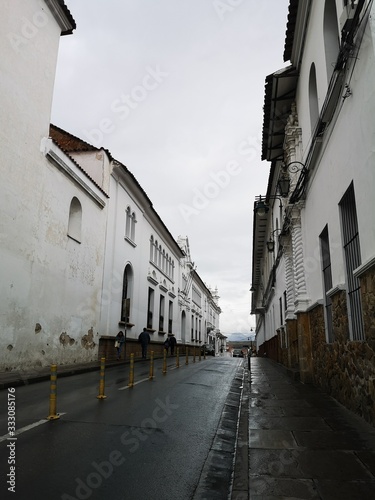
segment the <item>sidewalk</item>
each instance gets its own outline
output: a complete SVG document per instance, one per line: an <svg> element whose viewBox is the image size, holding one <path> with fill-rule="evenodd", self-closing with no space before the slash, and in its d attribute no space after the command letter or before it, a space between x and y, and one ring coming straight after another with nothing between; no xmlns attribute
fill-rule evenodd
<svg viewBox="0 0 375 500"><path fill-rule="evenodd" d="M321 390L311 385L305 385L290 378L283 367L267 359L252 357L248 398L249 426L248 475L249 495L250 500L302 499L339 500L369 500L375 497L375 428L348 410ZM247 498L240 491L237 496L238 500Z"/></svg>

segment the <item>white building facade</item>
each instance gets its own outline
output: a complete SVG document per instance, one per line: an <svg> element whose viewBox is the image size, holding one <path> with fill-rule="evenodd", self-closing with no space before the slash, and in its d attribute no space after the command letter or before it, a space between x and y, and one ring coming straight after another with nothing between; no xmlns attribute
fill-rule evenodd
<svg viewBox="0 0 375 500"><path fill-rule="evenodd" d="M58 46L60 36L71 34L75 27L74 19L63 0L23 0L16 2L5 0L0 7L3 26L0 41L0 125L0 166L2 177L0 188L0 297L0 370L20 370L53 364L71 364L98 360L101 344L107 339L113 351L113 338L120 329L127 334L127 338L135 340L145 326L155 342L161 343L168 333L174 333L179 342L191 342L190 335L181 333L190 328L190 319L182 326L183 309L179 300L186 255L153 208L151 201L131 173L105 149L95 147L50 123L51 107ZM211 303L207 319L201 314L202 342L210 325L219 330L219 309L214 294L198 282L202 303Z"/></svg>
<svg viewBox="0 0 375 500"><path fill-rule="evenodd" d="M23 0L19 2L6 1L1 3L0 11L3 26L0 45L1 87L0 167L2 176L0 202L1 250L0 293L1 369L21 369L25 367L46 365L55 361L89 361L95 357L95 331L99 322L99 312L82 307L82 298L93 304L102 287L102 263L104 259L104 241L101 235L106 227L107 194L48 138L55 69L60 36L70 34L75 27L74 19L63 2L56 1L44 2Z"/></svg>
<svg viewBox="0 0 375 500"><path fill-rule="evenodd" d="M262 159L272 162L266 195L257 199L254 204L253 274L252 281L252 312L257 316L257 346L260 354L270 356L300 375L302 381L320 385L337 399L370 422L375 423L375 326L374 317L375 249L374 194L375 182L374 122L375 96L374 6L372 1L354 1L328 0L317 2L290 0L284 57L291 65L268 76L266 80Z"/></svg>

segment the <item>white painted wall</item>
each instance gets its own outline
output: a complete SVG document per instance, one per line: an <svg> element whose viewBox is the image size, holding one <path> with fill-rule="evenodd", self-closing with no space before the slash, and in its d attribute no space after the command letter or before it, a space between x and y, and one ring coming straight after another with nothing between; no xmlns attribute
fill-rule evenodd
<svg viewBox="0 0 375 500"><path fill-rule="evenodd" d="M97 359L98 299L101 290L106 212L106 197L66 155L46 139L49 133L50 114L57 54L61 30L44 3L37 0L7 1L0 4L0 16L7 29L0 34L0 102L0 164L2 181L0 185L0 233L1 241L0 290L0 369L24 369L56 363L61 364ZM67 237L70 203L74 196L80 200L82 208L82 223L81 244ZM62 161L60 168L45 155L50 149ZM82 185L70 175L68 171L79 179ZM96 199L89 195L88 188Z"/></svg>
<svg viewBox="0 0 375 500"><path fill-rule="evenodd" d="M374 45L375 25L374 18L375 8L372 4L372 14L366 27L359 54L349 60L346 81L350 87L351 94L347 99L342 99L323 137L323 145L316 167L309 174L308 188L301 212L302 244L307 295L306 309L323 300L323 291L319 235L328 223L332 270L333 288L346 282L340 222L339 202L351 183L354 183L362 262L363 265L375 257L375 225L374 221L375 205L374 199L375 185L375 56ZM325 57L323 30L324 7L325 1L311 3L311 11L296 94L296 105L298 116L298 125L302 132L302 158L296 158L304 163L311 144L311 133L309 98L309 79L311 64L316 66L319 112L321 110L328 91L327 68ZM279 314L278 300L286 287L284 254L278 266L274 294L270 302L263 322L258 322L257 339L258 346L275 335ZM265 249L263 259L263 271L266 284L272 265ZM268 232L275 226L275 202L274 209L270 216ZM343 10L342 2L336 2L337 10L337 25Z"/></svg>
<svg viewBox="0 0 375 500"><path fill-rule="evenodd" d="M178 339L180 334L178 301L179 273L179 259L181 255L176 248L177 243L168 235L163 224L156 217L147 200L122 167L117 167L113 171L110 181L110 191L109 218L106 241L106 255L102 304L101 331L103 335L115 335L120 328L124 331L125 326L119 323L121 316L121 306L124 270L127 264L131 265L133 271L134 283L131 303L130 322L135 325L127 329L127 338L137 338L139 334L147 324L148 288L154 289L154 308L153 329L158 330L159 307L160 293L165 297L165 331L167 331L168 307L169 300L173 300L173 316L174 332ZM152 235L175 261L175 273L173 281L150 261L150 241ZM136 215L135 237L133 242L125 237L126 217L126 210L128 205ZM147 277L152 273L156 275L157 284L150 282ZM153 340L162 340L163 336L156 333L152 334ZM165 281L168 292L161 290L159 285Z"/></svg>
<svg viewBox="0 0 375 500"><path fill-rule="evenodd" d="M333 286L344 283L345 279L339 208L338 204L352 181L354 182L362 259L362 264L374 257L375 241L374 207L375 177L375 153L374 149L375 127L375 63L373 37L373 21L370 20L352 75L352 67L346 77L353 95L342 101L342 106L324 136L324 147L319 165L311 177L305 207L302 213L302 224L304 235L305 266L308 292L311 304L322 298L322 290L319 235L328 223L332 264ZM307 41L301 72L297 102L298 116L302 127L304 150L306 154L309 141L306 137L309 129L307 125L309 113L305 93L302 88L306 87L307 75L311 61L317 58L316 47L320 45L319 38L315 36ZM314 2L312 23L311 29L316 31L321 22L319 3ZM325 67L320 58L317 70L317 79L324 82ZM322 86L319 92L325 97L326 89Z"/></svg>

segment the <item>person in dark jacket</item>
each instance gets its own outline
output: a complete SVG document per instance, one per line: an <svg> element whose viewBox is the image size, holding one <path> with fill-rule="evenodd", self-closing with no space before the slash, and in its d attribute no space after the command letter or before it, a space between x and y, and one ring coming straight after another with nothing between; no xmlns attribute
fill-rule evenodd
<svg viewBox="0 0 375 500"><path fill-rule="evenodd" d="M141 333L140 333L138 338L142 348L142 358L145 359L146 359L147 355L147 351L148 345L150 342L150 336L145 327Z"/></svg>
<svg viewBox="0 0 375 500"><path fill-rule="evenodd" d="M174 353L174 350L176 346L177 342L175 337L174 334L171 334L169 337L169 345L171 350L171 354L173 357Z"/></svg>
<svg viewBox="0 0 375 500"><path fill-rule="evenodd" d="M119 331L115 338L115 346L117 350L117 360L120 360L121 352L123 347L125 343L125 337L123 332L121 331Z"/></svg>
<svg viewBox="0 0 375 500"><path fill-rule="evenodd" d="M170 345L169 339L168 336L165 340L163 345L167 355L168 355L168 353Z"/></svg>

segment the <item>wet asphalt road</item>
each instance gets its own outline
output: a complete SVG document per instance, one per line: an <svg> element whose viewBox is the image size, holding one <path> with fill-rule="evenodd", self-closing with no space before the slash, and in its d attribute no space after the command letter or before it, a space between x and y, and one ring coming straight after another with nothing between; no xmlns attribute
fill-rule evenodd
<svg viewBox="0 0 375 500"><path fill-rule="evenodd" d="M167 375L162 375L160 359L155 365L155 380L148 381L149 366L148 362L136 363L135 386L131 389L127 388L129 365L124 365L106 370L105 400L97 400L99 373L93 372L59 379L57 385L57 412L62 415L57 421L44 421L48 414L49 383L45 382L18 388L15 393L17 430L36 423L36 426L19 434L14 442L14 455L16 467L15 494L7 492L9 474L10 441L5 439L0 444L0 498L7 498L49 500L70 500L74 499L111 500L180 500L211 498L227 498L234 440L233 430L237 424L241 358L216 357L185 365L185 359L180 359L180 368L176 369L171 359ZM218 467L226 471L225 481L215 490L216 479L211 474ZM0 421L0 436L5 436L7 431L6 412L2 411ZM1 409L6 409L8 389L0 392Z"/></svg>

